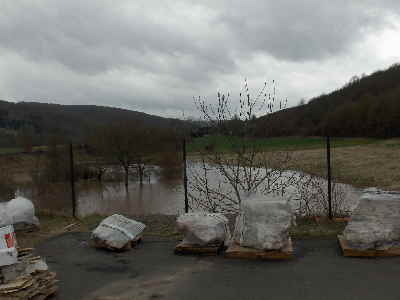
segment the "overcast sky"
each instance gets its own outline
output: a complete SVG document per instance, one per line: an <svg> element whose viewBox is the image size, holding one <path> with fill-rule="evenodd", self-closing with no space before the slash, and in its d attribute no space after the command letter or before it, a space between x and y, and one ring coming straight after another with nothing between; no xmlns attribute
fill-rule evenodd
<svg viewBox="0 0 400 300"><path fill-rule="evenodd" d="M238 95L244 79L248 78L250 87L255 93L263 82L275 80L279 97L288 98L289 105L296 105L301 98L309 99L342 86L353 76L386 68L400 60L400 0L394 0L278 0L241 0L208 0L204 1L172 0L0 0L0 99L12 101L35 101L68 104L92 104L121 107L159 115L180 117L183 109L187 116L195 115L192 97L202 95L213 101L217 90L230 91L233 96Z"/></svg>

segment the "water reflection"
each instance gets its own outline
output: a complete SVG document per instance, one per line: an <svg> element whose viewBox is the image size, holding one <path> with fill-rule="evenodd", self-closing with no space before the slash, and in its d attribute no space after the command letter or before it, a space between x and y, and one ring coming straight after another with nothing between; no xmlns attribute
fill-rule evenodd
<svg viewBox="0 0 400 300"><path fill-rule="evenodd" d="M101 183L95 182L81 183L78 188L79 194L78 207L79 215L84 216L92 214L100 214L123 213L132 215L139 214L176 214L181 213L184 209L184 199L179 180L165 182L153 179L149 182L145 182L141 185L134 181L130 182L129 187L127 192L123 183Z"/></svg>
<svg viewBox="0 0 400 300"><path fill-rule="evenodd" d="M94 214L106 215L114 213L121 213L129 215L158 214L174 215L184 212L184 196L181 176L166 176L160 168L153 168L149 172L147 178L141 186L133 175L130 181L128 191L126 191L124 183L119 181L106 181L102 183L95 180L80 181L76 184L78 212L79 217ZM22 194L32 199L36 207L41 210L48 210L54 213L70 214L72 206L70 188L69 183L59 183L57 184L48 184L38 187L22 187L20 190ZM351 209L356 206L360 193L360 191L348 185L341 185L344 192L344 196L348 202ZM287 188L284 195L287 200L293 200L301 191L297 187L293 186ZM225 182L217 172L211 172L209 180L212 184L216 185ZM198 170L201 166L193 162L188 171L189 180L194 171ZM292 178L293 174L300 177L300 173L287 171L284 178ZM230 187L225 184L222 188L227 192ZM298 203L291 201L295 209ZM308 193L313 191L305 191Z"/></svg>

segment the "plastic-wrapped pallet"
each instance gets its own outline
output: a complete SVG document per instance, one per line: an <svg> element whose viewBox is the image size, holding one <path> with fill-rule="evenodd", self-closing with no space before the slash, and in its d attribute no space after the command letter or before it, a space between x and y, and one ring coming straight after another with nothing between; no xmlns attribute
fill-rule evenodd
<svg viewBox="0 0 400 300"><path fill-rule="evenodd" d="M146 225L144 224L117 214L108 217L102 221L99 225L92 233L92 239L96 247L106 248L112 250L121 250L130 249L132 245L138 241L141 237Z"/></svg>
<svg viewBox="0 0 400 300"><path fill-rule="evenodd" d="M290 243L289 231L292 221L292 214L290 205L286 203L284 199L280 197L275 197L274 201L269 200L269 201L253 199L244 201L242 204L240 212L236 219L235 230L233 236L234 243L242 247L247 247L260 250L280 250L286 247Z"/></svg>
<svg viewBox="0 0 400 300"><path fill-rule="evenodd" d="M177 229L184 234L183 244L191 245L204 246L212 244L223 244L227 245L230 239L230 233L228 224L228 220L224 215L216 213L189 213L181 215L177 219Z"/></svg>
<svg viewBox="0 0 400 300"><path fill-rule="evenodd" d="M386 250L395 247L400 247L400 193L379 191L373 192L368 191L361 197L358 205L352 215L351 220L343 232L342 238L344 239L350 248L360 250L376 249L377 250Z"/></svg>

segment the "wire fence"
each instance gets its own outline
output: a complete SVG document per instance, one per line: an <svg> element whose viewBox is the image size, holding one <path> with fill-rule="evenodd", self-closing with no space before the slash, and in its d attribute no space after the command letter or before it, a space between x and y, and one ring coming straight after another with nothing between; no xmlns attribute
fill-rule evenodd
<svg viewBox="0 0 400 300"><path fill-rule="evenodd" d="M199 155L194 146L196 139L181 144L179 152L180 161L175 162L175 169L159 165L147 166L144 182L141 188L134 166L129 172L130 180L129 190L125 190L123 169L114 162L101 160L89 155L81 145L67 145L57 147L55 151L40 151L32 153L14 153L1 155L0 190L0 199L4 201L12 198L15 193L19 193L33 200L39 211L78 216L93 214L106 214L110 212L148 214L157 213L175 214L198 209L193 202L193 185L195 177L191 168L195 164L199 167ZM291 161L287 168L304 175L297 181L296 196L290 199L296 203L297 213L303 215L324 215L331 218L348 215L357 203L357 198L364 187L376 187L395 190L400 189L400 144L397 140L379 141L366 144L342 145L342 140L324 137L324 144L317 147L290 149ZM208 151L213 151L212 146L205 145ZM304 143L304 139L298 138L299 144ZM204 198L211 197L209 192L208 196L197 194Z"/></svg>

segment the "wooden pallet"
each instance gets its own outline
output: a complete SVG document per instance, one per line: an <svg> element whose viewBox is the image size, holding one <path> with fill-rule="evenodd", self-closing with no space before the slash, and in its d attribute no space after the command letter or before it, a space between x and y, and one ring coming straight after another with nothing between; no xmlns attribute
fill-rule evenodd
<svg viewBox="0 0 400 300"><path fill-rule="evenodd" d="M350 248L350 247L345 239L340 235L338 235L338 241L341 248L344 256L349 257L389 257L400 256L400 248L396 247L397 248L392 248L385 250L367 249L369 250L361 250Z"/></svg>
<svg viewBox="0 0 400 300"><path fill-rule="evenodd" d="M108 244L103 241L99 239L92 239L91 241L91 245L96 248L100 248L109 250L114 251L126 251L136 247L138 244L142 242L142 237L140 234L137 238L127 243L123 248L119 249L114 248L109 246Z"/></svg>
<svg viewBox="0 0 400 300"><path fill-rule="evenodd" d="M240 246L236 244L231 245L225 252L225 257L230 258L250 259L271 260L285 260L294 258L293 247L291 239L289 239L288 245L285 249L279 250L274 250L266 251L250 248Z"/></svg>
<svg viewBox="0 0 400 300"><path fill-rule="evenodd" d="M218 244L205 246L201 246L189 244L184 244L186 243L180 242L175 248L174 254L187 255L204 255L211 256L218 255L223 249L223 244Z"/></svg>

